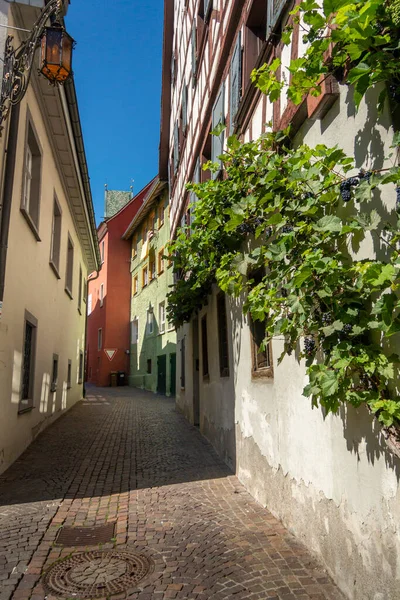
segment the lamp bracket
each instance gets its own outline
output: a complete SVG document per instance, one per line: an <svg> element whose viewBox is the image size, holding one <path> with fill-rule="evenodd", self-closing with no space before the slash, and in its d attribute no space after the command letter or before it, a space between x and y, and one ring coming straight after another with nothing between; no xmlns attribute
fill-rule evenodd
<svg viewBox="0 0 400 600"><path fill-rule="evenodd" d="M48 19L55 15L57 19L62 16L63 0L50 0L43 9L35 23L26 40L22 42L18 48L14 49L12 45L13 36L7 36L5 47L3 75L0 98L0 138L4 128L3 124L7 117L12 106L18 104L24 97L28 87L31 76L34 57L37 48L43 35Z"/></svg>

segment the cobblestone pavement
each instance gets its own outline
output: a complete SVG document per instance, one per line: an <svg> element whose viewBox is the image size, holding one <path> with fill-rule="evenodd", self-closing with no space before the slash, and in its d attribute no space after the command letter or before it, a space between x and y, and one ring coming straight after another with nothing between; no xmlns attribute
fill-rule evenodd
<svg viewBox="0 0 400 600"><path fill-rule="evenodd" d="M97 590L95 597L114 593L122 579L132 586L112 598L139 600L182 598L189 599L307 599L342 600L342 596L322 568L307 551L272 515L253 500L196 429L175 412L173 400L128 388L102 389L90 388L87 397L42 434L10 469L0 477L0 600L49 600L61 597L80 600L86 597L79 586L82 582ZM56 544L61 527L91 527L116 522L114 536L109 543L87 547L64 547ZM52 595L45 586L53 578L71 594ZM135 584L135 569L145 569L150 560L150 575ZM48 569L56 561L57 566L51 578ZM77 555L89 549L91 554ZM67 575L56 575L64 569Z"/></svg>

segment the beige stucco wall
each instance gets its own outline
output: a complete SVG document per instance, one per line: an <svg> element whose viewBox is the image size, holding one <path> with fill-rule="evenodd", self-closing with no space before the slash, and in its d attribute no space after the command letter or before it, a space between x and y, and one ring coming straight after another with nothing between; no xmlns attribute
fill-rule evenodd
<svg viewBox="0 0 400 600"><path fill-rule="evenodd" d="M365 409L342 408L339 414L326 416L321 409L313 409L309 399L302 396L302 390L307 381L304 364L289 356L278 367L277 360L283 349L283 341L273 340L274 376L273 380L252 379L250 335L247 319L243 317L240 304L230 300L227 305L231 323L231 378L219 377L216 302L214 293L200 315L207 313L210 380L205 382L200 375L200 397L201 429L228 463L232 466L250 493L273 513L321 559L347 597L353 600L395 600L400 597L400 461L387 446L380 426ZM369 93L357 116L352 106L350 90L343 86L340 99L322 121L306 122L297 137L297 142L305 141L312 146L322 142L330 146L338 145L356 158L356 166L377 169L391 167L393 158L385 161L393 135L388 114L381 117L376 114L376 94ZM375 198L373 205L386 219L395 202L394 186L386 190L381 199ZM382 251L381 245L368 237L360 248L360 257L374 256ZM181 393L177 399L178 408L190 418L194 397ZM178 334L178 340L191 329L187 324ZM191 346L187 345L187 359L190 365ZM200 340L200 374L202 369Z"/></svg>
<svg viewBox="0 0 400 600"><path fill-rule="evenodd" d="M82 302L82 315L78 310L78 293L79 265L86 279L87 270L73 221L35 97L31 85L21 106L10 226L4 301L0 329L0 473L9 466L43 428L82 397L82 385L78 383L79 351L84 349L85 316L86 306ZM39 232L41 241L37 241L20 210L27 108L28 106L42 150L42 175ZM25 309L38 320L34 391L34 408L29 412L17 414L21 388L21 362L22 358ZM56 193L62 212L60 271L61 279L57 279L49 264L54 193ZM74 246L73 293L72 300L65 291L65 279L68 233ZM54 394L50 392L53 353L59 356L58 388ZM72 388L66 390L68 359L72 360Z"/></svg>

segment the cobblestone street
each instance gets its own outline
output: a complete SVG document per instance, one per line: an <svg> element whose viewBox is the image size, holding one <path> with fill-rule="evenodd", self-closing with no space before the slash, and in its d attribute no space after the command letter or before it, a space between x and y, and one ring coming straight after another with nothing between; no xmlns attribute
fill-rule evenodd
<svg viewBox="0 0 400 600"><path fill-rule="evenodd" d="M271 514L253 500L196 429L175 412L173 400L127 388L101 389L90 388L86 399L44 432L9 470L0 477L0 600L106 597L118 592L115 598L150 599L184 598L188 599L253 598L342 600L342 596L323 569ZM57 536L68 527L94 527L108 523L116 525L108 540L88 545L57 541ZM61 561L53 575L43 579L43 575L59 558L68 558L65 570ZM67 592L53 595L50 590L53 580ZM122 593L117 586L122 578L129 587ZM85 595L79 585L91 586L91 595ZM87 550L93 551L82 560L79 554ZM142 580L140 574L148 571Z"/></svg>

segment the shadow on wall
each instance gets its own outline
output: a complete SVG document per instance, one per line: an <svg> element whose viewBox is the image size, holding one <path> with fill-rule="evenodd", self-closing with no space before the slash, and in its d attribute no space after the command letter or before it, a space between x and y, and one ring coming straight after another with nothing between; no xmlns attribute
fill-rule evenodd
<svg viewBox="0 0 400 600"><path fill-rule="evenodd" d="M165 320L165 331L160 333L160 327L154 312L154 307L149 305L153 315L152 328L152 333L149 332L149 327L147 321L144 331L144 338L141 344L140 352L138 355L138 344L131 345L130 354L130 366L129 379L133 387L139 387L146 390L159 393L165 395L175 396L175 381L172 385L171 376L174 368L172 364L173 360L171 356L175 355L176 361L176 343L169 341L168 337L176 333L168 330L168 324Z"/></svg>

